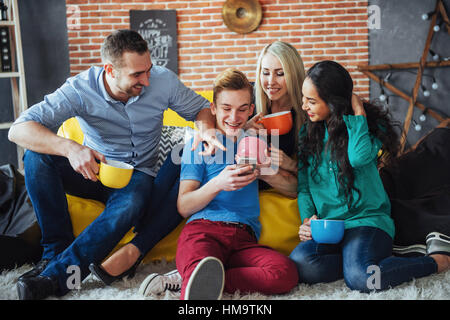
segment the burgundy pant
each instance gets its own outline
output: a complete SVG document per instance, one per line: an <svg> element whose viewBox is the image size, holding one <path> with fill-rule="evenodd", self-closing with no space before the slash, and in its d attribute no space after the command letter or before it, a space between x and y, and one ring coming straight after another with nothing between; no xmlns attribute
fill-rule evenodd
<svg viewBox="0 0 450 320"><path fill-rule="evenodd" d="M296 286L298 281L298 276L295 264L286 256L268 247L257 244L256 238L246 230L233 225L228 225L222 222L217 222L206 220L195 220L185 225L179 237L176 258L177 268L183 280L180 299L184 299L185 289L190 276L198 263L207 256L213 256L222 261L225 269L225 281L224 292L232 293L238 290L244 293L260 292L266 295L287 293Z"/></svg>

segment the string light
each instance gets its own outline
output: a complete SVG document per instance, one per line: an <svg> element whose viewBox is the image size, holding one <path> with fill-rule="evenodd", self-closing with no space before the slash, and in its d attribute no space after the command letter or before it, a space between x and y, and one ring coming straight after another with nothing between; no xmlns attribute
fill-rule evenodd
<svg viewBox="0 0 450 320"><path fill-rule="evenodd" d="M438 22L437 22L433 28L433 29L435 32L439 32L441 28L442 22L442 21Z"/></svg>
<svg viewBox="0 0 450 320"><path fill-rule="evenodd" d="M435 79L433 78L432 88L433 90L437 90L439 87L439 86Z"/></svg>
<svg viewBox="0 0 450 320"><path fill-rule="evenodd" d="M384 79L380 85L381 91L380 99L380 101L384 101L386 100L386 96L384 93L383 86L381 85L385 82L389 82L388 81L392 75L391 71L384 78ZM439 86L434 76L427 74L423 73L422 76L425 77L430 77L432 80L431 88L434 90L438 90ZM423 84L421 84L421 88L423 92L424 97L428 97L432 94L431 93ZM400 70L394 72L406 72L411 73L416 75L416 72L415 72L408 70ZM434 51L430 50L431 54L435 55ZM384 97L381 96L382 95L384 95Z"/></svg>
<svg viewBox="0 0 450 320"><path fill-rule="evenodd" d="M383 87L381 87L381 93L379 97L379 99L381 102L385 102L387 98L387 96L385 94Z"/></svg>
<svg viewBox="0 0 450 320"><path fill-rule="evenodd" d="M423 18L421 19L425 21L427 20L436 12L434 11L433 11L426 13L422 14L421 18Z"/></svg>
<svg viewBox="0 0 450 320"><path fill-rule="evenodd" d="M430 49L429 52L431 55L433 60L435 61L439 61L440 59L440 58L439 54L435 53L434 51Z"/></svg>
<svg viewBox="0 0 450 320"><path fill-rule="evenodd" d="M427 121L426 120L426 116L427 115L424 114L420 115L419 120L423 122Z"/></svg>
<svg viewBox="0 0 450 320"><path fill-rule="evenodd" d="M414 129L417 131L421 131L422 127L420 124L419 124L414 120L412 121L414 125Z"/></svg>
<svg viewBox="0 0 450 320"><path fill-rule="evenodd" d="M391 71L386 74L383 79L380 77L381 81L379 83L381 92L379 96L379 101L383 103L383 109L385 110L390 107L389 102L389 97L394 95L387 95L384 90L384 83L389 81L394 72L407 72L412 74L417 75L417 73L409 70L394 70L396 71ZM423 129L421 123L427 122L427 116L428 108L426 108L419 117L418 122L413 119L412 123L414 126L414 130L419 132ZM431 88L434 90L438 90L439 86L434 76L424 73L421 75L424 77L430 77L432 80ZM427 98L431 95L431 92L421 83L420 87L423 93L423 96ZM439 60L440 56L430 49L429 51L432 56L434 60ZM449 57L442 59L446 61L450 59Z"/></svg>
<svg viewBox="0 0 450 320"><path fill-rule="evenodd" d="M383 85L384 85L384 82L388 82L392 74L390 71L384 78L382 82L380 83L380 87L381 93L379 97L379 100L382 102L386 102L387 105L389 103L388 98L388 97L385 93Z"/></svg>
<svg viewBox="0 0 450 320"><path fill-rule="evenodd" d="M432 78L432 82L431 87L433 90L438 90L439 86L434 76L429 75L427 74L423 74L424 77L428 77ZM427 97L431 94L429 90L427 90L422 84L422 89L425 97Z"/></svg>
<svg viewBox="0 0 450 320"><path fill-rule="evenodd" d="M429 50L430 55L431 53L432 58L434 61L438 61L442 59L443 61L447 61L450 60L450 57L442 57L437 53L430 49Z"/></svg>
<svg viewBox="0 0 450 320"><path fill-rule="evenodd" d="M430 91L423 85L421 85L421 86L423 93L424 97L429 97L430 95Z"/></svg>
<svg viewBox="0 0 450 320"><path fill-rule="evenodd" d="M424 73L424 74L421 75L425 77L430 77L432 80L432 84L431 86L433 90L437 90L439 87L439 86L434 76L430 75Z"/></svg>
<svg viewBox="0 0 450 320"><path fill-rule="evenodd" d="M383 104L383 110L387 110L390 106L390 97L394 97L397 95L386 95L386 98Z"/></svg>
<svg viewBox="0 0 450 320"><path fill-rule="evenodd" d="M426 115L426 114L428 110L428 109L427 107L419 117L419 119L421 122L425 122L427 118Z"/></svg>

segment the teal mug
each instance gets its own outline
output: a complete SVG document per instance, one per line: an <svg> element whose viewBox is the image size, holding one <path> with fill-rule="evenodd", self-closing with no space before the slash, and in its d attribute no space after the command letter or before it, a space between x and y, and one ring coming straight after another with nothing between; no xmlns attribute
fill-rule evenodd
<svg viewBox="0 0 450 320"><path fill-rule="evenodd" d="M342 239L344 235L345 225L344 221L340 220L333 220L320 219L316 220L311 220L311 232L313 240L319 243L330 244L334 244L339 243Z"/></svg>

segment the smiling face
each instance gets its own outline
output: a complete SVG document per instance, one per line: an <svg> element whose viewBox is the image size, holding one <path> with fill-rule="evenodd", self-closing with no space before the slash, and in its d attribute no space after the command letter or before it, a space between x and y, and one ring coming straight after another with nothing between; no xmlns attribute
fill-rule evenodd
<svg viewBox="0 0 450 320"><path fill-rule="evenodd" d="M235 90L227 89L222 90L216 97L216 102L211 104L211 111L216 117L216 128L224 134L228 136L237 137L245 125L248 119L253 112L254 106L251 102L251 95L248 89Z"/></svg>
<svg viewBox="0 0 450 320"><path fill-rule="evenodd" d="M143 87L149 85L150 69L151 71L152 64L149 51L142 54L135 52L124 52L121 61L120 66L114 66L111 64L105 64L105 70L109 77L108 84L113 98L122 101L126 101L131 97L140 95Z"/></svg>
<svg viewBox="0 0 450 320"><path fill-rule="evenodd" d="M330 117L331 112L327 104L320 97L317 92L317 90L310 78L306 78L303 84L302 91L303 97L303 101L302 108L307 114L309 118L312 122L327 121Z"/></svg>
<svg viewBox="0 0 450 320"><path fill-rule="evenodd" d="M277 101L281 99L289 99L286 82L285 75L283 68L279 59L270 53L266 53L261 61L261 72L259 76L261 84L263 90L267 96L271 101Z"/></svg>

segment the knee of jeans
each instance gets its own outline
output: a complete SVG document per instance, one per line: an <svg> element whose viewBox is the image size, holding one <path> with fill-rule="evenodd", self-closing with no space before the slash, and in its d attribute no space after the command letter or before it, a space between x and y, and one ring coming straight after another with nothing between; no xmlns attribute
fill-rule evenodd
<svg viewBox="0 0 450 320"><path fill-rule="evenodd" d="M24 154L23 159L24 165L37 163L36 162L36 161L40 161L42 158L43 154L35 152L30 150L26 150Z"/></svg>
<svg viewBox="0 0 450 320"><path fill-rule="evenodd" d="M289 257L297 266L300 265L304 264L308 260L309 254L308 250L305 250L305 247L304 247L301 242L291 253Z"/></svg>
<svg viewBox="0 0 450 320"><path fill-rule="evenodd" d="M121 206L122 206L127 209L126 210L129 215L132 216L136 217L137 216L141 216L145 211L145 210L148 206L149 202L145 199L141 197L134 197L130 195L130 196L126 198L121 201Z"/></svg>
<svg viewBox="0 0 450 320"><path fill-rule="evenodd" d="M347 286L352 290L356 290L362 292L369 292L371 291L368 284L369 275L366 271L363 266L355 265L351 265L353 266L347 267L344 271L344 279Z"/></svg>
<svg viewBox="0 0 450 320"><path fill-rule="evenodd" d="M314 273L314 267L311 263L310 258L310 254L299 244L292 252L289 257L295 264L297 269L298 277L298 282L306 282L306 283L310 282L311 278Z"/></svg>
<svg viewBox="0 0 450 320"><path fill-rule="evenodd" d="M135 223L146 213L149 207L151 202L151 198L149 196L150 192L143 190L139 190L139 192L131 192L120 199L120 205L125 211L127 216L131 218Z"/></svg>
<svg viewBox="0 0 450 320"><path fill-rule="evenodd" d="M42 168L42 164L46 161L49 160L49 156L47 154L43 154L39 153L29 150L28 149L25 153L23 158L24 164L25 173L34 171L38 171Z"/></svg>

